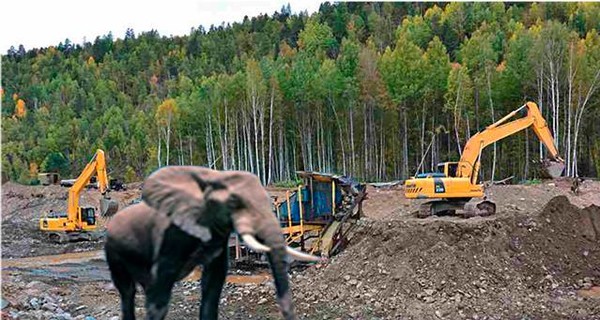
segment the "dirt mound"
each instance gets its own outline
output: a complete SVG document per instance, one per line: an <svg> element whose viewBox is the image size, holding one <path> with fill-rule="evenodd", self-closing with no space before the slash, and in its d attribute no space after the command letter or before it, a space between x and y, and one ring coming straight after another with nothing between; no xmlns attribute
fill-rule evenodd
<svg viewBox="0 0 600 320"><path fill-rule="evenodd" d="M354 236L354 243L324 268L308 270L296 280L295 295L310 303L304 307L317 314L324 309L311 306L313 301L322 301L343 310L341 315L382 317L388 319L411 317L422 319L453 318L486 314L491 318L512 318L524 315L546 318L560 318L566 307L571 318L587 319L600 317L600 305L585 300L564 302L558 298L583 286L590 287L600 281L600 207L596 206L581 209L571 204L564 195L551 199L540 213L531 215L516 212L494 218L454 219L387 221L365 221Z"/></svg>

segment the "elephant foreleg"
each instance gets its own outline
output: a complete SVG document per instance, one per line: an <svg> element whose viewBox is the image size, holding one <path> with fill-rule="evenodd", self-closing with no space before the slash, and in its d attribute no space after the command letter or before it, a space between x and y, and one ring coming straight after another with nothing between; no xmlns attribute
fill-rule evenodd
<svg viewBox="0 0 600 320"><path fill-rule="evenodd" d="M218 319L218 307L223 286L226 278L228 267L228 246L226 242L220 255L217 256L208 263L204 264L202 274L201 284L202 292L202 298L200 314L200 319L207 320L214 320Z"/></svg>
<svg viewBox="0 0 600 320"><path fill-rule="evenodd" d="M153 279L152 283L146 288L146 320L163 320L167 315L172 290L177 278L177 272L181 267L179 264L163 260L162 263L157 264L156 269L157 270L152 273L156 275Z"/></svg>

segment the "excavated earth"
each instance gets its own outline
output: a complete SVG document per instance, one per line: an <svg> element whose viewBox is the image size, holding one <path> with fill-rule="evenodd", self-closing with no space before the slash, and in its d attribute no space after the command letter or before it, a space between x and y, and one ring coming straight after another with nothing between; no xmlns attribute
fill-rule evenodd
<svg viewBox="0 0 600 320"><path fill-rule="evenodd" d="M368 189L368 198L364 203L364 215L351 237L347 248L324 264L296 266L290 271L296 309L302 319L600 319L600 181L583 181L578 195L571 193L569 181L565 179L536 185L491 186L487 193L498 205L498 213L492 217L463 219L455 217L415 218L413 214L421 201L407 201L401 189ZM2 188L2 280L3 318L34 319L119 319L119 296L110 281L102 253L93 250L101 247L101 242L91 245L79 243L55 248L38 238L33 208L47 209L45 202L30 195L41 189L5 184ZM267 269L243 270L232 268L221 301L221 319L281 319L274 298L274 288ZM168 319L197 318L199 297L198 273L175 286ZM113 196L125 204L138 196L133 190ZM136 299L138 316L143 317L143 296L141 292ZM19 257L74 252L66 255L20 258ZM51 194L44 194L45 200L54 199Z"/></svg>
<svg viewBox="0 0 600 320"><path fill-rule="evenodd" d="M57 244L47 241L46 235L39 231L39 220L42 215L52 210L56 212L66 212L67 208L68 188L56 185L44 186L24 186L7 181L2 187L2 259L57 254L101 249L102 241L89 241L64 244ZM130 184L126 191L110 191L110 197L119 202L119 208L126 206L140 195L139 184ZM81 194L80 205L89 205L97 207L102 196L97 189L86 189ZM100 216L100 228L99 233L103 233L105 220Z"/></svg>

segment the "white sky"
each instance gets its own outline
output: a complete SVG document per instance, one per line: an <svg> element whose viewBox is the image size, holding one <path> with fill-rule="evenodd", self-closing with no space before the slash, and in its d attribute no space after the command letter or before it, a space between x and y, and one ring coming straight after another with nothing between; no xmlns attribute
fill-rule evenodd
<svg viewBox="0 0 600 320"><path fill-rule="evenodd" d="M58 44L68 38L72 43L81 44L84 38L91 43L95 38L112 32L114 38L123 38L127 28L132 28L136 34L154 29L162 36L189 34L192 27L198 28L201 24L207 31L211 24L218 25L224 22L242 21L244 16L252 17L264 13L271 15L289 2L293 13L307 10L309 14L318 10L321 0L172 0L168 1L146 0L98 0L94 1L76 0L10 0L3 2L0 8L3 13L0 22L0 54L5 54L11 45L18 49L19 44L23 44L26 50Z"/></svg>

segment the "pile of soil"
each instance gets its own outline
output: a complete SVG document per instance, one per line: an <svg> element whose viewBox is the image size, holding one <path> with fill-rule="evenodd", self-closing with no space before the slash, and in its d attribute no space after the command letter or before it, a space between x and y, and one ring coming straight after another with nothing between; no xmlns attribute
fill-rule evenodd
<svg viewBox="0 0 600 320"><path fill-rule="evenodd" d="M593 205L584 209L573 206L565 196L554 197L536 216L513 211L498 218L453 219L382 221L366 221L355 235L353 245L334 259L324 268L307 270L295 283L295 293L309 313L322 312L322 305L332 305L342 312L336 316L351 315L391 319L408 317L422 319L473 317L478 314L494 318L512 318L527 315L543 318L559 318L564 311L574 318L588 319L600 316L600 303L574 300L564 304L560 297L572 295L575 290L600 285L600 207Z"/></svg>

